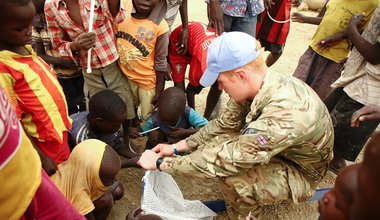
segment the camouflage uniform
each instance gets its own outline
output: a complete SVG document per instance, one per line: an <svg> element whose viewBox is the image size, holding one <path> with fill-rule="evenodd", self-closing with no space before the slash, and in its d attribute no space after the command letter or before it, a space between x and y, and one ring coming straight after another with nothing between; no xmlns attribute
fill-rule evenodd
<svg viewBox="0 0 380 220"><path fill-rule="evenodd" d="M198 132L187 139L187 144L193 153L188 155L172 159L170 163L164 162L166 172L175 175L206 178L217 177L221 180L221 188L227 204L228 214L231 219L243 219L250 211L256 216L260 218L262 206L284 202L297 202L309 198L318 184L326 174L328 162L332 159L332 150L334 137L332 123L328 111L325 106L313 90L304 83L293 77L268 72L265 77L261 88L254 100L240 103L230 100L226 110L221 117L212 121Z"/></svg>

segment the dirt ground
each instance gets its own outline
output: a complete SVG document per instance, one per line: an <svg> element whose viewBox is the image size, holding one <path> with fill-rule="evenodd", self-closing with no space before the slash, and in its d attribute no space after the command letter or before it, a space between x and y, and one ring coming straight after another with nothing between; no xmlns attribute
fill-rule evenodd
<svg viewBox="0 0 380 220"><path fill-rule="evenodd" d="M311 25L306 24L292 23L284 53L277 63L270 68L271 71L292 74L297 65L299 58L307 48L316 27ZM119 220L124 219L128 212L133 208L140 206L141 190L142 188L141 181L144 171L137 169L123 169L118 176L118 180L124 185L125 191L125 195L121 200L116 202L114 207L108 219L111 220ZM218 181L215 179L208 180L183 178L175 178L186 199L195 199L203 201L213 200L222 198L218 186ZM268 219L287 219L291 220L314 219L318 219L317 206L317 202L306 202L299 204L291 204L272 206L264 208L264 216ZM188 1L189 7L189 21L201 21L207 24L206 9L206 5L203 0L193 0ZM196 110L203 113L208 89L204 89L200 95L196 96ZM333 185L335 177L330 171L319 187L329 187ZM222 100L222 111L224 110L225 104L228 99L227 95L223 93ZM227 219L226 213L219 213L216 219ZM316 16L316 12L305 11L306 14ZM181 22L178 15L174 27ZM137 143L143 146L144 140L139 140ZM167 83L167 87L172 85L172 83ZM298 10L293 7L292 11Z"/></svg>

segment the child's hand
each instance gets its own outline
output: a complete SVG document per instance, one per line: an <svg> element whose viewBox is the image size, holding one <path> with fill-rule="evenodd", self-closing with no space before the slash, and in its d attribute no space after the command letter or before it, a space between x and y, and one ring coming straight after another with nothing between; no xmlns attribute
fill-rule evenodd
<svg viewBox="0 0 380 220"><path fill-rule="evenodd" d="M272 5L276 4L271 0L264 0L264 4L265 8L267 11L271 9Z"/></svg>
<svg viewBox="0 0 380 220"><path fill-rule="evenodd" d="M181 128L174 128L173 131L170 132L169 135L171 138L176 139L182 139L187 137L187 129Z"/></svg>
<svg viewBox="0 0 380 220"><path fill-rule="evenodd" d="M56 173L56 170L58 170L58 168L54 160L47 156L43 157L41 157L41 160L42 166L45 171L48 175L49 176L50 176Z"/></svg>
<svg viewBox="0 0 380 220"><path fill-rule="evenodd" d="M66 59L62 58L60 61L59 67L63 68L64 69L72 69L78 67L78 65L71 59Z"/></svg>
<svg viewBox="0 0 380 220"><path fill-rule="evenodd" d="M129 127L128 132L130 137L134 139L142 136L140 134L139 132L139 129L135 127Z"/></svg>
<svg viewBox="0 0 380 220"><path fill-rule="evenodd" d="M215 0L210 0L210 2L208 5L208 13L209 21L208 28L212 27L215 29L215 33L218 35L221 35L224 31L224 30L223 12L220 5L220 2Z"/></svg>
<svg viewBox="0 0 380 220"><path fill-rule="evenodd" d="M372 106L365 106L353 113L351 120L351 127L359 127L360 123L361 122L369 120L380 120L380 107Z"/></svg>
<svg viewBox="0 0 380 220"><path fill-rule="evenodd" d="M293 0L292 2L292 6L297 7L299 7L301 4L301 0Z"/></svg>
<svg viewBox="0 0 380 220"><path fill-rule="evenodd" d="M188 45L188 29L186 28L182 28L179 35L179 39L175 46L178 54L186 54Z"/></svg>
<svg viewBox="0 0 380 220"><path fill-rule="evenodd" d="M87 50L95 46L96 35L94 32L91 32L87 33L83 33L79 35L76 39L76 40L71 43L71 50L74 51Z"/></svg>
<svg viewBox="0 0 380 220"><path fill-rule="evenodd" d="M156 107L157 109L159 98L160 98L160 94L156 93L154 97L152 99L151 103L155 109Z"/></svg>
<svg viewBox="0 0 380 220"><path fill-rule="evenodd" d="M350 19L348 27L353 27L358 28L366 22L366 18L364 13L360 13L362 14L357 14L351 17L351 19Z"/></svg>
<svg viewBox="0 0 380 220"><path fill-rule="evenodd" d="M293 14L292 12L291 19L294 23L295 22L301 23L305 23L305 18L306 16L301 13L297 12L294 12Z"/></svg>
<svg viewBox="0 0 380 220"><path fill-rule="evenodd" d="M321 40L317 45L317 49L321 51L325 51L329 48L337 44L343 40L343 33L341 32L327 37Z"/></svg>

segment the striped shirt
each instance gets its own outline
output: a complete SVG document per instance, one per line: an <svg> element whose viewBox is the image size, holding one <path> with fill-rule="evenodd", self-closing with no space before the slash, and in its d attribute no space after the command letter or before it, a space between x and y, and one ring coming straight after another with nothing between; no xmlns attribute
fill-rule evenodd
<svg viewBox="0 0 380 220"><path fill-rule="evenodd" d="M78 1L84 28L75 23L70 17L68 8L63 0L47 0L45 4L45 12L49 34L51 35L53 49L57 51L60 57L76 60L76 56L72 52L70 48L71 42L77 38L80 34L88 32L88 23L91 0L84 0ZM109 9L107 0L97 0L95 4L93 30L96 34L96 44L93 49L91 63L91 68L99 68L104 67L114 62L119 58L116 47L115 29L115 25L123 20L125 16L124 11L121 6L118 14L114 19ZM88 51L80 51L79 56L82 67L86 67L87 63L87 55Z"/></svg>
<svg viewBox="0 0 380 220"><path fill-rule="evenodd" d="M32 49L30 45L24 46L32 55L25 56L6 50L0 51L0 87L2 87L18 117L21 121L27 133L40 142L54 142L63 143L63 132L68 131L71 127L71 120L67 113L67 106L64 94L61 87L54 74L50 72L50 68ZM61 149L56 149L58 154L62 153ZM44 149L40 149L45 153Z"/></svg>

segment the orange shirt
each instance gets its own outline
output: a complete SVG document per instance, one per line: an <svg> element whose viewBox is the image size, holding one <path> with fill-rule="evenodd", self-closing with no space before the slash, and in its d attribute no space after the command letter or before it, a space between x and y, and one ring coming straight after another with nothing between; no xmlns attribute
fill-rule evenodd
<svg viewBox="0 0 380 220"><path fill-rule="evenodd" d="M136 19L131 16L132 6L130 2L124 1L124 8L126 9L127 13L125 20L117 26L117 49L120 57L119 62L121 68L124 73L129 79L136 83L141 87L145 89L152 89L156 87L156 75L155 62L161 58L157 57L158 51L157 45L160 37L167 37L164 41L168 42L168 35L164 36L169 30L168 25L164 19L159 19L164 17L165 13L154 13L160 9L158 5L152 12L148 19ZM165 47L164 58L166 57L168 45L166 43Z"/></svg>
<svg viewBox="0 0 380 220"><path fill-rule="evenodd" d="M25 56L6 50L0 51L0 86L2 87L18 117L21 121L28 135L37 140L37 147L39 143L49 142L58 143L47 146L40 147L42 151L58 163L68 159L68 144L63 143L63 133L71 128L71 120L68 115L65 97L61 87L54 74L50 71L50 67L40 58L36 54L28 44L25 48L32 53L31 55Z"/></svg>

